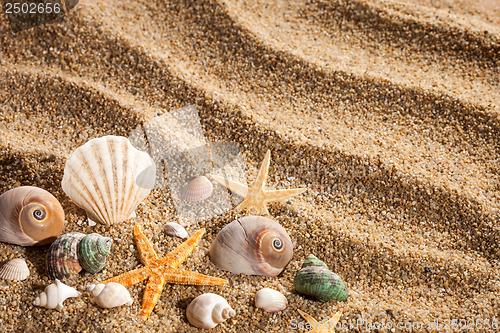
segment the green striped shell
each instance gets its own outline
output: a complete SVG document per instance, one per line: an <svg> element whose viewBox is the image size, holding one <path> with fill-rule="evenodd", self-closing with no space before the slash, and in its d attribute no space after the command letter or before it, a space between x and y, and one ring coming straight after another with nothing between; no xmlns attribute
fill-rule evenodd
<svg viewBox="0 0 500 333"><path fill-rule="evenodd" d="M92 273L96 273L100 271L104 268L106 261L106 256L110 253L112 242L112 238L105 237L95 233L85 236L80 242L78 246L78 250L79 260L81 266L85 270Z"/></svg>
<svg viewBox="0 0 500 333"><path fill-rule="evenodd" d="M294 279L294 287L297 292L314 297L315 298L320 301L325 302L333 300L342 301L346 301L348 297L348 290L343 280L336 274L329 270L326 264L313 255L311 254L305 260L302 267L296 275Z"/></svg>

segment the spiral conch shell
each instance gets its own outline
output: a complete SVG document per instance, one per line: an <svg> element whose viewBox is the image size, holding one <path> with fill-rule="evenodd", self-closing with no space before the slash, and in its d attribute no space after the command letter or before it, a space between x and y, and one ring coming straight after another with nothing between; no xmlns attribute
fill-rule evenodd
<svg viewBox="0 0 500 333"><path fill-rule="evenodd" d="M249 275L261 275L273 277L278 275L281 272L291 259L293 254L293 246L289 236L283 227L275 221L265 217L259 216L248 216L236 220L224 227L219 233L210 248L209 258L217 267L237 274L241 273Z"/></svg>
<svg viewBox="0 0 500 333"><path fill-rule="evenodd" d="M55 309L60 312L64 308L63 303L67 298L80 296L80 293L76 289L65 284L56 279L55 282L47 286L44 291L35 299L34 304L36 306L44 307L48 309Z"/></svg>
<svg viewBox="0 0 500 333"><path fill-rule="evenodd" d="M156 169L154 161L146 152L142 152L133 147L128 138L116 136L107 136L93 139L75 150L66 162L62 184L63 190L76 204L87 212L90 225L95 221L108 225L119 223L133 216L134 211L141 201L147 197L154 186Z"/></svg>
<svg viewBox="0 0 500 333"><path fill-rule="evenodd" d="M65 221L65 217L63 209L58 200L50 193L40 188L29 186L24 186L9 190L0 196L0 241L23 246L40 245L51 243L59 236L63 229Z"/></svg>
<svg viewBox="0 0 500 333"><path fill-rule="evenodd" d="M235 312L224 298L218 295L211 293L205 293L195 298L189 305L186 310L186 315L189 322L194 326L200 328L209 329L214 327L235 315Z"/></svg>
<svg viewBox="0 0 500 333"><path fill-rule="evenodd" d="M110 282L106 284L89 285L88 289L94 297L94 302L98 305L103 308L109 308L118 307L124 305L130 306L133 302L129 292L124 286L118 283Z"/></svg>
<svg viewBox="0 0 500 333"><path fill-rule="evenodd" d="M112 239L95 233L87 235L81 233L73 232L59 237L50 247L47 259L47 269L50 276L54 278L61 279L80 272L82 268L91 273L96 273L102 270L106 262L106 257L110 252L112 243Z"/></svg>

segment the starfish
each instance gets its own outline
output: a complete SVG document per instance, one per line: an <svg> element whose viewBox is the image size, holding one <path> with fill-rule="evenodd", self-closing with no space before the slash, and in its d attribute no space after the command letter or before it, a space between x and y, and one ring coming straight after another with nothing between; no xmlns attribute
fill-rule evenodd
<svg viewBox="0 0 500 333"><path fill-rule="evenodd" d="M299 309L297 309L297 310L302 317L311 325L312 329L311 331L308 331L308 333L329 333L334 332L334 329L336 324L339 320L341 315L341 312L337 312L333 317L326 322L324 323L320 323L317 321L310 315L304 312Z"/></svg>
<svg viewBox="0 0 500 333"><path fill-rule="evenodd" d="M234 181L225 179L216 175L211 176L219 183L238 195L244 197L244 200L234 209L237 211L241 211L246 209L260 215L270 215L267 206L268 202L280 201L288 199L305 191L307 189L305 188L278 190L265 190L265 184L267 179L270 160L270 150L268 150L263 161L253 186L250 188L244 184Z"/></svg>
<svg viewBox="0 0 500 333"><path fill-rule="evenodd" d="M125 273L107 280L102 283L115 282L123 285L126 287L133 285L149 278L144 294L141 312L141 317L145 320L152 311L159 298L166 283L200 285L223 285L227 283L227 280L209 276L186 270L177 269L178 266L187 258L201 238L206 229L201 229L196 232L179 246L162 258L158 257L151 243L144 234L140 225L136 224L134 228L134 237L138 248L141 261L145 264L145 266Z"/></svg>

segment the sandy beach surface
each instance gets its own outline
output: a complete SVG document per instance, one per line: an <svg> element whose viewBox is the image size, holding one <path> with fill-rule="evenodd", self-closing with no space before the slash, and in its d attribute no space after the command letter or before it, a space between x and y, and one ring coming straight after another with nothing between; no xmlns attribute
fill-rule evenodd
<svg viewBox="0 0 500 333"><path fill-rule="evenodd" d="M0 264L18 256L26 259L32 275L25 281L0 281L0 328L5 332L197 332L188 322L184 311L193 298L208 291L222 295L236 311L236 316L215 328L213 332L307 332L297 309L310 313L320 322L342 311L340 331L379 332L394 332L494 331L492 323L500 324L500 1L496 0L342 0L100 1L84 0L61 20L14 34L5 15L0 13L0 192L26 184L47 189L59 199L66 213L66 232L98 233L114 238L113 253L102 273L82 273L63 281L82 292L82 297L68 299L62 312L33 306L34 299L51 281L44 266L48 247L25 247L0 243ZM167 191L154 190L138 209L136 219L111 227L87 225L85 213L60 188L65 162L73 150L93 138L112 134L126 136L138 126L158 115L195 103L207 140L238 143L246 163L248 181L252 183L267 149L272 150L268 187L277 189L307 186L308 191L286 202L270 204L270 215L286 229L295 245L293 259L277 278L231 274L211 264L207 252L217 233L239 215L232 210L187 228L189 234L204 226L208 231L181 268L230 280L227 286L200 286L166 285L150 317L144 323L139 317L145 282L129 287L134 303L129 307L102 309L93 304L85 287L141 266L132 233L134 223L141 223L160 256L167 253L182 242L164 234L164 223L179 220ZM294 292L293 279L307 255L313 253L344 279L350 294L348 302L319 302ZM270 314L254 307L254 294L265 286L285 293L289 304L285 311Z"/></svg>

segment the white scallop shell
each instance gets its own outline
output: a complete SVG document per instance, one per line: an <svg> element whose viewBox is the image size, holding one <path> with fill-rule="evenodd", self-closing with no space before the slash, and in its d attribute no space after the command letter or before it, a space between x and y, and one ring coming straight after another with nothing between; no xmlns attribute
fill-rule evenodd
<svg viewBox="0 0 500 333"><path fill-rule="evenodd" d="M195 327L207 329L212 328L232 317L236 314L224 298L218 295L211 293L205 293L195 298L189 305L186 310L186 315L189 322Z"/></svg>
<svg viewBox="0 0 500 333"><path fill-rule="evenodd" d="M44 307L48 309L55 309L60 312L63 308L63 303L67 298L80 296L80 293L76 289L65 284L56 279L55 282L47 286L44 291L35 299L34 304L36 306Z"/></svg>
<svg viewBox="0 0 500 333"><path fill-rule="evenodd" d="M255 298L255 306L264 310L268 312L275 312L283 310L287 307L288 303L286 298L281 292L268 288L263 288L256 293Z"/></svg>
<svg viewBox="0 0 500 333"><path fill-rule="evenodd" d="M140 202L147 197L154 185L156 169L154 161L149 155L134 148L127 138L116 136L106 136L99 138L93 139L75 150L66 162L62 184L63 190L76 204L87 212L89 219L108 225L119 223L131 217Z"/></svg>
<svg viewBox="0 0 500 333"><path fill-rule="evenodd" d="M31 274L25 260L21 258L17 258L9 261L4 264L0 269L0 278L8 280L14 280L18 281L25 280Z"/></svg>
<svg viewBox="0 0 500 333"><path fill-rule="evenodd" d="M177 223L173 222L169 222L165 224L165 231L167 235L184 239L188 238L188 234L186 230L182 226Z"/></svg>
<svg viewBox="0 0 500 333"><path fill-rule="evenodd" d="M88 289L94 297L94 302L98 305L103 308L109 308L118 307L124 305L130 306L133 302L129 292L124 286L118 283L110 282L106 284L90 285L89 284Z"/></svg>
<svg viewBox="0 0 500 333"><path fill-rule="evenodd" d="M211 196L213 192L213 185L207 177L203 176L198 176L190 181L184 188L181 195L182 199L186 201L195 202L203 201Z"/></svg>

